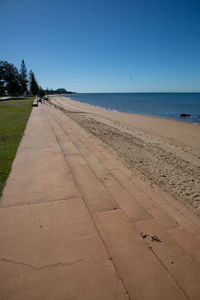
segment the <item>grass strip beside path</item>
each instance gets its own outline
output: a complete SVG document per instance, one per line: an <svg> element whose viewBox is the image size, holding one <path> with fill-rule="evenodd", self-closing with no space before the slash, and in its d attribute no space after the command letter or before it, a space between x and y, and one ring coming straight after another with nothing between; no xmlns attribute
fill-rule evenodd
<svg viewBox="0 0 200 300"><path fill-rule="evenodd" d="M32 104L34 97L30 97L26 98L14 98L4 101L0 99L0 197L1 197L3 189L6 183L6 181L11 169L13 160L14 160L17 149L23 135L30 113L32 109Z"/></svg>

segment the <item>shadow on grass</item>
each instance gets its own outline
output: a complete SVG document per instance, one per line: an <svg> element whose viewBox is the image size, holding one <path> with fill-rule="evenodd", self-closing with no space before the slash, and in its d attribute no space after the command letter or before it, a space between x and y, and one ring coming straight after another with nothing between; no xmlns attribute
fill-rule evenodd
<svg viewBox="0 0 200 300"><path fill-rule="evenodd" d="M34 97L12 97L8 100L28 100Z"/></svg>
<svg viewBox="0 0 200 300"><path fill-rule="evenodd" d="M1 99L0 97L0 102L14 100L29 100L35 97L11 97L7 99Z"/></svg>

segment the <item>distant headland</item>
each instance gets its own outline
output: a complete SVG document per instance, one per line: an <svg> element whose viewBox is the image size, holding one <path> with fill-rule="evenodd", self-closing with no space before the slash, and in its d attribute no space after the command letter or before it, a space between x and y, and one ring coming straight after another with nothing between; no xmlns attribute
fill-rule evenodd
<svg viewBox="0 0 200 300"><path fill-rule="evenodd" d="M55 90L52 90L54 89L48 90L50 89L44 90L45 94L76 94L76 92L70 91L68 91L64 88L59 88Z"/></svg>

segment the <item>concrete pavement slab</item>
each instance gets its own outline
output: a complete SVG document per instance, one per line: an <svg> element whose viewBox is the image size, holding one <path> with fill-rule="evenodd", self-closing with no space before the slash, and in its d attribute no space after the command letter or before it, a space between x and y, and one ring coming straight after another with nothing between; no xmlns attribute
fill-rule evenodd
<svg viewBox="0 0 200 300"><path fill-rule="evenodd" d="M85 199L85 200L90 211L91 212L95 212L99 211L110 210L118 208L118 204L117 203L108 192L97 178L95 175L88 166L86 162L83 158L84 157L76 155L74 156L67 156L66 158L69 164L74 176L76 179L83 195L84 195Z"/></svg>
<svg viewBox="0 0 200 300"><path fill-rule="evenodd" d="M102 235L114 261L121 276L129 292L131 299L145 299L149 300L162 299L188 299L185 293L176 283L171 275L161 263L157 259L131 224L129 220L123 214L120 209L115 211L97 213L95 216L95 221Z"/></svg>
<svg viewBox="0 0 200 300"><path fill-rule="evenodd" d="M58 200L76 197L80 195L79 191L73 179L70 171L67 167L63 156L60 151L52 150L44 150L26 151L19 153L13 165L12 171L10 175L8 183L5 188L3 194L1 201L1 206L19 205L29 203L34 203L46 201Z"/></svg>
<svg viewBox="0 0 200 300"><path fill-rule="evenodd" d="M0 299L87 299L120 299L127 299L127 296L103 245L81 197L70 200L5 208L0 209L0 292Z"/></svg>
<svg viewBox="0 0 200 300"><path fill-rule="evenodd" d="M179 227L167 229L169 230L168 231L187 252L199 265L200 268L200 245L198 241L184 228L181 226L177 226Z"/></svg>
<svg viewBox="0 0 200 300"><path fill-rule="evenodd" d="M176 222L174 218L173 218L151 198L150 194L148 195L141 189L129 179L127 179L126 175L125 177L122 171L114 170L113 169L112 173L116 179L118 179L129 192L141 203L150 214L161 222L166 228L170 228L171 227L176 226Z"/></svg>

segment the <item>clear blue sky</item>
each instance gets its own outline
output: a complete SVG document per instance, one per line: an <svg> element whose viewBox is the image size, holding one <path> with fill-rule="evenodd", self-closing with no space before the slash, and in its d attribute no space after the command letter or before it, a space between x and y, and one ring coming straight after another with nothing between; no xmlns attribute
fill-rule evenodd
<svg viewBox="0 0 200 300"><path fill-rule="evenodd" d="M139 91L143 92L154 91L200 91L200 0L133 0L129 1L123 0L48 0L0 0L0 19L1 27L0 50L0 60L5 60L19 67L23 58L28 70L32 69L42 87L55 88L64 87L68 89L80 92L130 92Z"/></svg>

